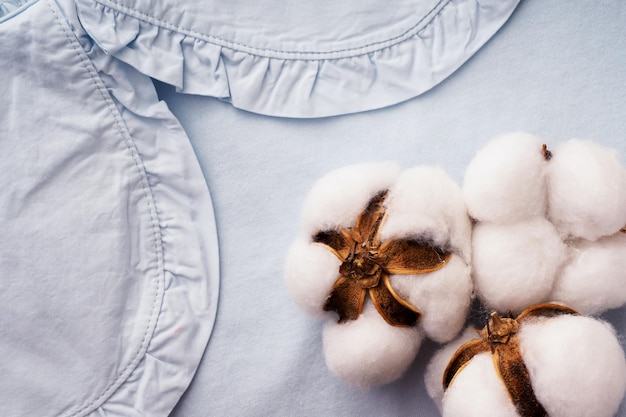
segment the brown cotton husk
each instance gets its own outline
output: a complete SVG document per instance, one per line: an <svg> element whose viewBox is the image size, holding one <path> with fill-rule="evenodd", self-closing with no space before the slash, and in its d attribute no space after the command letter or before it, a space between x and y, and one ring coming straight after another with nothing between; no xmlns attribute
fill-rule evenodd
<svg viewBox="0 0 626 417"><path fill-rule="evenodd" d="M418 307L412 305L397 294L392 287L389 280L390 274L404 274L408 275L423 274L435 271L443 267L449 261L451 254L424 242L412 239L393 239L382 242L380 238L380 230L386 216L386 209L384 204L388 191L384 190L375 195L356 219L354 226L332 230L323 230L313 235L313 241L327 247L341 262L338 278L324 306L325 311L335 311L339 316L339 323L357 319L362 312L364 302L367 294L371 298L375 307L388 324L395 326L415 326L421 315Z"/></svg>
<svg viewBox="0 0 626 417"><path fill-rule="evenodd" d="M546 417L547 413L533 391L531 380L519 347L518 330L525 320L536 317L548 318L568 314L578 314L574 309L558 304L547 303L533 306L526 309L515 318L509 317L502 317L496 312L492 313L488 322L484 328L478 332L480 338L469 341L460 347L452 357L443 375L443 386L445 391L453 382L455 378L475 355L486 352L491 352L495 370L508 392L510 398L521 417Z"/></svg>

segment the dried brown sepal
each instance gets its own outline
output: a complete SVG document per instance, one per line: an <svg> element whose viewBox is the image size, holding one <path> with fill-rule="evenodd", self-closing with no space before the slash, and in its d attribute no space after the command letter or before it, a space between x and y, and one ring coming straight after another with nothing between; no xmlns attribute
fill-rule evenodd
<svg viewBox="0 0 626 417"><path fill-rule="evenodd" d="M361 313L367 290L357 285L351 280L341 276L335 283L331 294L326 301L324 308L327 311L336 311L339 316L339 322L344 322L350 320L356 320Z"/></svg>
<svg viewBox="0 0 626 417"><path fill-rule="evenodd" d="M518 412L523 417L547 417L547 413L542 405L535 396L532 386L529 373L526 367L521 354L517 337L512 337L505 348L496 348L493 357L494 366L499 377L504 382L510 397Z"/></svg>
<svg viewBox="0 0 626 417"><path fill-rule="evenodd" d="M466 366L474 356L482 352L491 351L493 355L494 368L505 386L513 403L521 417L543 417L548 416L544 408L535 396L529 374L520 351L517 333L523 321L535 317L550 318L567 314L578 314L574 309L558 304L546 303L530 307L520 313L515 319L508 317L502 317L497 313L492 313L486 327L478 332L481 338L472 340L464 344L455 352L446 369L443 376L443 388L447 389L461 370Z"/></svg>
<svg viewBox="0 0 626 417"><path fill-rule="evenodd" d="M386 242L381 245L380 252L378 256L379 262L385 265L386 271L391 274L406 274L422 273L427 273L435 271L442 268L451 259L451 254L440 249L431 247L423 243L413 240L398 240L394 239Z"/></svg>
<svg viewBox="0 0 626 417"><path fill-rule="evenodd" d="M473 339L463 345L462 348L457 350L449 362L443 374L443 386L445 390L452 382L454 378L469 362L477 354L490 351L490 344L481 339Z"/></svg>
<svg viewBox="0 0 626 417"><path fill-rule="evenodd" d="M355 238L365 244L378 244L374 240L378 238L378 231L382 222L385 213L385 209L383 205L385 199L389 191L385 190L375 195L369 202L365 209L357 218L353 231L357 232Z"/></svg>
<svg viewBox="0 0 626 417"><path fill-rule="evenodd" d="M388 276L385 275L383 279L383 285L369 289L369 293L376 308L383 318L391 325L403 327L410 327L416 325L422 315L419 310L401 298L393 289L390 284Z"/></svg>
<svg viewBox="0 0 626 417"><path fill-rule="evenodd" d="M542 303L529 307L523 311L517 316L516 321L520 321L529 318L534 317L538 317L549 318L566 314L577 315L578 313L577 311L567 306L561 304L551 303Z"/></svg>
<svg viewBox="0 0 626 417"><path fill-rule="evenodd" d="M324 310L337 312L340 322L355 320L361 314L366 293L369 293L377 310L388 323L395 326L413 326L419 321L420 315L418 308L412 305L397 294L390 285L389 274L422 274L435 271L445 266L452 254L417 240L407 239L394 239L387 242L380 242L380 229L386 214L384 203L388 191L384 190L374 196L357 218L353 227L319 231L313 237L313 242L326 246L341 262L339 276L324 306Z"/></svg>
<svg viewBox="0 0 626 417"><path fill-rule="evenodd" d="M547 161L551 160L551 159L553 155L551 151L548 148L546 144L543 144L542 147L542 153L544 157L545 160Z"/></svg>
<svg viewBox="0 0 626 417"><path fill-rule="evenodd" d="M349 255L351 250L352 239L343 231L330 230L328 231L322 231L313 236L313 242L320 243L326 246L339 258L345 258Z"/></svg>

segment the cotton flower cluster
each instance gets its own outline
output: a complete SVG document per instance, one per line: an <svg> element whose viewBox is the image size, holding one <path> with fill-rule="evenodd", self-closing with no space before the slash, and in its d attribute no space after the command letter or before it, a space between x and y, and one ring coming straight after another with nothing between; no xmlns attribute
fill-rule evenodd
<svg viewBox="0 0 626 417"><path fill-rule="evenodd" d="M542 140L527 134L508 134L492 141L479 152L467 168L463 189L469 214L477 223L473 231L473 278L477 295L490 307L497 310L518 312L533 304L546 301L559 301L585 314L596 313L626 304L626 234L620 230L626 225L626 171L615 152L589 141L571 140L550 149L542 148Z"/></svg>
<svg viewBox="0 0 626 417"><path fill-rule="evenodd" d="M416 167L402 171L392 162L349 166L329 173L318 181L310 192L303 206L301 231L288 253L285 268L286 283L291 296L303 310L324 320L323 345L326 362L331 372L351 384L364 387L387 383L400 377L414 359L425 336L439 342L448 342L456 336L465 323L472 292L470 273L470 243L471 226L459 187L442 171L434 168ZM401 247L420 255L408 260L395 247ZM348 307L340 306L338 300L343 301ZM390 287L385 287L383 281L388 281ZM419 316L414 324L410 319Z"/></svg>
<svg viewBox="0 0 626 417"><path fill-rule="evenodd" d="M594 318L577 315L566 315L552 318L538 318L522 324L517 335L520 351L529 374L534 395L550 417L610 417L615 415L626 390L626 363L623 352L614 332L610 325ZM442 385L442 375L455 351L464 343L478 336L473 329L468 329L461 337L437 352L429 364L425 378L428 392L439 407L444 417L528 417L515 407L501 377L496 371L491 352L484 352L477 355L458 374L445 392Z"/></svg>
<svg viewBox="0 0 626 417"><path fill-rule="evenodd" d="M475 222L472 239L472 273L476 294L487 307L497 311L519 313L536 304L551 301L566 305L584 314L594 314L626 303L626 237L622 230L626 223L626 172L615 152L588 141L571 140L549 150L539 138L525 134L510 134L495 139L478 153L466 171L463 190L468 211ZM517 322L510 341L522 358L537 406L549 417L609 417L615 415L626 389L626 362L615 332L609 324L595 318L570 314L557 316L535 317ZM470 417L488 415L499 417L525 417L532 414L522 406L516 406L503 375L496 367L499 345L494 342L492 351L478 351L456 375L445 391L442 377L452 358L478 344L476 330L468 329L462 336L439 351L429 365L426 377L427 390L440 408L444 417ZM493 331L488 324L482 335Z"/></svg>

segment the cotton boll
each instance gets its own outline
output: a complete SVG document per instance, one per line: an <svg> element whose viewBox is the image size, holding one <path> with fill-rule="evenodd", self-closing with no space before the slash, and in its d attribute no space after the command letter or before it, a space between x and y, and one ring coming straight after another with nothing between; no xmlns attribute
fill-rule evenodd
<svg viewBox="0 0 626 417"><path fill-rule="evenodd" d="M545 168L547 163L542 152L542 143L537 137L522 133L513 133L498 137L486 145L472 160L465 173L463 191L470 216L480 221L491 221L501 223L513 222L532 217L544 215L546 206Z"/></svg>
<svg viewBox="0 0 626 417"><path fill-rule="evenodd" d="M616 308L626 304L626 234L619 232L611 236L602 238L594 242L580 239L571 243L570 256L566 265L558 276L551 298L567 305L584 314L595 314L611 308Z"/></svg>
<svg viewBox="0 0 626 417"><path fill-rule="evenodd" d="M470 273L470 268L458 255L453 255L448 263L442 268L431 273L420 275L395 275L390 278L392 286L399 295L421 311L422 315L420 325L428 337L440 343L448 342L457 335L465 323L471 300L472 288Z"/></svg>
<svg viewBox="0 0 626 417"><path fill-rule="evenodd" d="M427 367L424 378L427 392L430 397L436 404L441 412L444 393L442 381L444 372L447 367L450 360L459 347L465 343L477 337L476 329L470 327L465 330L462 335L442 348L438 350L432 358Z"/></svg>
<svg viewBox="0 0 626 417"><path fill-rule="evenodd" d="M606 323L588 317L578 316L562 316L549 320L539 321L522 326L519 333L520 349L530 376L535 395L551 417L609 417L615 415L626 390L626 363L623 352L612 328Z"/></svg>
<svg viewBox="0 0 626 417"><path fill-rule="evenodd" d="M549 210L549 217L564 237L579 237L592 240L615 233L626 224L626 174L617 154L613 151L591 142L579 140L571 140L555 148L548 170Z"/></svg>
<svg viewBox="0 0 626 417"><path fill-rule="evenodd" d="M423 337L417 327L396 327L388 325L378 313L371 303L367 303L361 315L358 320L342 323L331 321L326 322L323 331L323 342L326 361L328 368L340 378L356 386L367 387L388 383L400 377L410 365L418 351Z"/></svg>
<svg viewBox="0 0 626 417"><path fill-rule="evenodd" d="M339 276L338 272L340 263L339 259L329 250L320 244L312 243L308 237L302 236L292 244L287 255L284 271L285 281L289 292L293 300L306 312L315 316L324 316L323 306L332 289L335 282Z"/></svg>
<svg viewBox="0 0 626 417"><path fill-rule="evenodd" d="M486 416L499 417L520 417L511 401L508 392L496 372L494 366L491 353L482 353L475 356L462 371L458 373L444 394L442 409L442 417L482 417Z"/></svg>
<svg viewBox="0 0 626 417"><path fill-rule="evenodd" d="M474 286L480 298L490 307L503 312L518 312L531 305L547 300L553 285L555 274L565 258L565 247L553 225L542 217L507 225L499 225L491 223L481 223L475 227L472 240L473 248Z"/></svg>
<svg viewBox="0 0 626 417"><path fill-rule="evenodd" d="M404 238L408 237L423 236L440 246L450 246L469 263L470 257L470 246L471 224L460 189L456 183L441 169L428 167L415 167L404 171L390 190L387 200L388 215L381 229L381 238L385 240L394 237Z"/></svg>
<svg viewBox="0 0 626 417"><path fill-rule="evenodd" d="M380 163L358 164L344 167L330 172L318 180L309 193L305 201L302 212L302 219L303 229L306 234L312 235L321 230L334 229L341 226L346 227L352 226L359 215L373 196L380 191L387 189L394 183L399 173L399 169L395 163Z"/></svg>

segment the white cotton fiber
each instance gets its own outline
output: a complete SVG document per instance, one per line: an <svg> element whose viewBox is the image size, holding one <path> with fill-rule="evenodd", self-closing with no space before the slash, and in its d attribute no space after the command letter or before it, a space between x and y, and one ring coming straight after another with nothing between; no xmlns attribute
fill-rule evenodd
<svg viewBox="0 0 626 417"><path fill-rule="evenodd" d="M389 188L395 181L399 173L399 169L396 164L390 162L380 163L358 164L344 167L330 172L319 179L308 194L302 210L302 221L303 231L308 234L314 234L321 230L328 230L341 226L348 227L353 225L357 217L363 210L372 197L381 191Z"/></svg>
<svg viewBox="0 0 626 417"><path fill-rule="evenodd" d="M511 401L507 391L496 372L494 367L491 352L477 354L462 371L458 373L444 394L442 413L443 417L520 417Z"/></svg>
<svg viewBox="0 0 626 417"><path fill-rule="evenodd" d="M611 236L602 238L594 242L580 239L571 243L570 255L567 263L558 276L552 295L552 299L563 303L584 314L593 314L601 312L607 309L619 307L626 303L626 234L619 232Z"/></svg>
<svg viewBox="0 0 626 417"><path fill-rule="evenodd" d="M472 160L465 173L463 191L470 216L479 221L512 222L545 214L546 203L545 188L545 171L546 161L542 152L542 143L537 137L522 133L511 133L497 138L488 143Z"/></svg>
<svg viewBox="0 0 626 417"><path fill-rule="evenodd" d="M461 345L477 337L477 331L473 328L469 327L456 339L437 351L430 361L427 367L424 378L426 389L430 397L436 404L440 412L442 408L442 402L444 394L443 385L443 375L448 364L453 355Z"/></svg>
<svg viewBox="0 0 626 417"><path fill-rule="evenodd" d="M381 230L381 238L385 240L393 237L402 238L420 236L425 236L439 246L450 246L469 263L470 259L470 245L471 225L460 188L442 169L430 167L416 167L405 170L399 177L396 182L391 188L387 200L388 216Z"/></svg>
<svg viewBox="0 0 626 417"><path fill-rule="evenodd" d="M607 417L614 416L624 395L626 388L626 363L622 349L612 328L606 323L588 317L578 316L562 316L554 319L524 324L519 331L521 352L530 375L535 395L551 417Z"/></svg>
<svg viewBox="0 0 626 417"><path fill-rule="evenodd" d="M626 224L626 173L617 155L614 151L588 141L572 140L564 143L554 149L554 155L548 167L549 217L564 237L579 237L592 240L615 233Z"/></svg>
<svg viewBox="0 0 626 417"><path fill-rule="evenodd" d="M341 324L334 321L325 322L323 333L324 352L328 368L340 378L356 386L365 387L388 383L400 377L406 370L414 358L421 344L422 336L418 328L395 327L388 325L378 313L372 304L368 302L365 306L362 315L356 320Z"/></svg>
<svg viewBox="0 0 626 417"><path fill-rule="evenodd" d="M458 255L453 255L444 268L427 274L419 275L395 275L391 277L391 284L395 291L403 298L419 309L422 314L420 325L429 338L440 343L448 342L457 335L464 325L470 305L472 294L472 284L470 274L470 268Z"/></svg>
<svg viewBox="0 0 626 417"><path fill-rule="evenodd" d="M311 242L310 236L300 236L291 246L287 255L284 271L284 275L288 290L293 300L306 312L315 316L321 316L325 314L323 307L332 287L339 276L338 270L341 262L331 251L321 245Z"/></svg>
<svg viewBox="0 0 626 417"><path fill-rule="evenodd" d="M480 298L491 308L504 312L518 312L531 305L546 301L552 288L556 273L565 256L565 247L553 225L544 218L538 217L529 220L506 225L499 225L492 223L482 223L475 226L472 240L473 250L474 286Z"/></svg>
<svg viewBox="0 0 626 417"><path fill-rule="evenodd" d="M351 166L333 171L319 180L308 195L303 208L301 233L288 252L284 270L286 284L290 294L297 304L308 313L325 319L323 334L324 352L329 369L340 378L353 385L366 387L390 382L400 377L413 361L419 349L424 334L440 342L451 340L464 325L472 294L472 285L469 268L471 225L460 190L441 169L429 168L411 168L400 174L395 164L379 163ZM368 256L378 260L384 273L386 258L382 256L374 258L381 247L369 248L370 254L358 252L355 258L340 260L329 247L313 242L313 236L320 231L354 227L357 219L374 196L384 190L390 190L383 203L385 210L380 232L382 242L392 239L420 238L452 253L451 261L433 273L390 277L391 281L399 280L397 293L424 314L414 327L395 326L386 322L373 305L370 293L366 293L363 313L339 324L337 311L323 312L336 280L341 277L340 266L344 260L347 268L356 268L357 262ZM358 280L359 274L350 275L344 271L348 280ZM385 274L374 285L384 286ZM356 288L364 281L348 281Z"/></svg>

